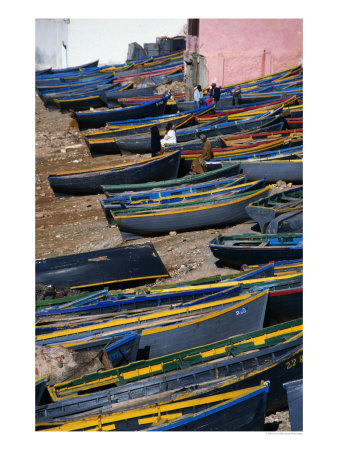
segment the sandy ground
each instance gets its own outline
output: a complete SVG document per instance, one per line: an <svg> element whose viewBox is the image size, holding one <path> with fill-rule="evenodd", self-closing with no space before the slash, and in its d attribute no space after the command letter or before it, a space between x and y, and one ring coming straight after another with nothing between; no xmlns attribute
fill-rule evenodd
<svg viewBox="0 0 338 450"><path fill-rule="evenodd" d="M98 200L105 197L103 194L56 199L47 179L49 173L97 167L124 162L137 161L150 156L144 155L127 156L111 155L93 158L90 153L80 133L73 131L64 135L70 119L68 114L63 114L58 111L48 111L36 94L36 237L36 258L45 258L107 248L122 245L123 241L117 227L109 227ZM216 261L208 246L209 241L219 233L239 234L252 231L253 221L248 221L233 227L214 228L134 240L134 242L152 241L171 277L170 282L184 281L212 275L234 273L234 270L226 267L220 268L215 265ZM290 431L290 424L288 418L288 410L268 417L266 421L272 423L271 429L278 427L278 431ZM157 284L166 282L158 280Z"/></svg>

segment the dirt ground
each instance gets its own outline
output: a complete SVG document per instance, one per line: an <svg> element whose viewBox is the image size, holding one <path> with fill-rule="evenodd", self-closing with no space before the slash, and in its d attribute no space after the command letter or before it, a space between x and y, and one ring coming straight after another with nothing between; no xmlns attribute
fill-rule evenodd
<svg viewBox="0 0 338 450"><path fill-rule="evenodd" d="M136 161L149 157L149 155L139 155L131 156L109 155L92 158L81 134L73 130L65 136L65 131L70 120L69 115L56 111L48 111L36 94L36 184L35 188L36 202L36 258L46 258L124 245L117 226L109 227L98 200L106 197L102 194L72 197L56 199L47 179L49 173L97 167L125 162ZM236 272L228 267L220 268L215 265L216 261L208 246L209 241L218 234L239 234L252 231L253 222L249 220L247 222L231 227L175 233L171 235L152 237L130 241L133 243L151 240L171 276L170 283L195 279L202 277ZM267 417L266 421L278 425L278 431L290 431L288 411ZM157 280L157 284L168 282ZM274 192L282 189L275 187Z"/></svg>

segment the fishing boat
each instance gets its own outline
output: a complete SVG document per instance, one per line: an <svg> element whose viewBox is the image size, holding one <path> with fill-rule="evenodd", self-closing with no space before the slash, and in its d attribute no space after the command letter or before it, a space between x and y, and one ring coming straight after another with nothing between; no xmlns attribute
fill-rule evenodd
<svg viewBox="0 0 338 450"><path fill-rule="evenodd" d="M131 191L120 194L111 195L106 199L102 200L103 205L120 202L127 202L136 203L151 200L155 201L173 196L204 192L213 190L242 184L246 182L245 176L239 175L235 175L237 176L220 178L204 183L186 184L181 187L164 189L157 189L135 192Z"/></svg>
<svg viewBox="0 0 338 450"><path fill-rule="evenodd" d="M279 215L268 224L266 230L266 234L289 233L303 233L303 210L297 210L295 211L289 212Z"/></svg>
<svg viewBox="0 0 338 450"><path fill-rule="evenodd" d="M104 81L113 81L114 77L110 75L102 75L91 78L88 78L83 80L67 82L45 82L42 84L36 84L36 89L38 92L44 93L42 92L58 91L61 89L67 88L71 89L76 88L81 88L88 87L88 85L98 84Z"/></svg>
<svg viewBox="0 0 338 450"><path fill-rule="evenodd" d="M76 111L85 110L91 108L95 108L105 106L105 103L102 101L101 96L103 92L105 93L118 91L122 96L121 92L131 87L133 83L128 83L121 86L113 87L108 90L106 89L98 90L94 93L90 94L73 94L73 96L62 97L62 96L53 99L54 104L62 111L67 110L71 108Z"/></svg>
<svg viewBox="0 0 338 450"><path fill-rule="evenodd" d="M131 184L103 185L102 188L107 197L114 196L126 192L139 192L152 190L154 191L166 189L172 189L195 184L201 184L221 178L232 177L239 174L240 164L225 164L220 168L215 170L211 170L202 174L197 174L169 180L143 183Z"/></svg>
<svg viewBox="0 0 338 450"><path fill-rule="evenodd" d="M106 111L102 111L83 113L77 113L76 117L80 130L84 130L90 128L96 128L105 126L107 122L118 120L134 119L152 116L154 117L163 115L168 100L170 96L168 95L159 100L148 102L144 104L132 107L111 109Z"/></svg>
<svg viewBox="0 0 338 450"><path fill-rule="evenodd" d="M261 233L265 233L268 224L279 215L286 213L303 210L303 187L301 186L278 193L271 196L248 205L246 211L250 218L259 224Z"/></svg>
<svg viewBox="0 0 338 450"><path fill-rule="evenodd" d="M121 165L109 166L92 169L88 169L50 174L48 178L51 187L56 194L77 195L103 193L101 185L114 184L143 183L151 181L166 180L176 179L178 173L180 158L180 151L172 153L167 153L163 155L143 160L136 163L128 163ZM235 171L239 170L236 167Z"/></svg>
<svg viewBox="0 0 338 450"><path fill-rule="evenodd" d="M287 392L289 413L292 431L303 431L303 379L301 379L288 382L283 384L283 386Z"/></svg>
<svg viewBox="0 0 338 450"><path fill-rule="evenodd" d="M268 401L268 410L272 411L287 406L287 398L282 383L297 379L302 374L301 343L302 320L268 328L182 352L146 361L139 361L123 366L88 375L47 387L51 402L36 408L36 419L40 421L60 417L70 417L74 414L85 413L95 408L115 410L121 407L121 402L136 401L140 404L146 402L148 396L156 396L159 400L165 393L186 392L199 387L201 383L222 382L219 391L230 392L235 389L253 386L262 379L269 380L272 391ZM289 363L296 358L292 365Z"/></svg>
<svg viewBox="0 0 338 450"><path fill-rule="evenodd" d="M282 274L271 277L267 276L255 279L247 278L249 275L221 281L221 282L187 287L181 286L167 290L155 290L148 293L122 294L111 294L101 298L93 295L71 301L67 303L55 304L51 307L36 310L36 334L38 335L48 332L52 332L76 325L85 324L90 321L112 320L123 312L126 318L134 314L145 314L163 311L168 308L177 309L215 301L219 299L224 300L239 295L256 292L265 289L269 289L268 302L264 322L264 326L292 320L303 316L303 280L302 273L297 273L290 274Z"/></svg>
<svg viewBox="0 0 338 450"><path fill-rule="evenodd" d="M121 83L114 83L113 78L104 80L99 83L94 82L86 84L85 86L76 88L63 88L63 89L40 92L38 94L44 105L44 106L50 110L56 109L57 107L53 99L64 98L69 98L73 96L77 96L94 95L98 92L103 92L121 86Z"/></svg>
<svg viewBox="0 0 338 450"><path fill-rule="evenodd" d="M148 359L190 348L194 345L204 345L218 339L223 339L227 337L255 330L263 327L266 306L268 295L268 290L264 290L257 293L247 294L190 306L184 306L170 310L162 310L158 312L132 315L124 318L94 322L67 327L61 326L59 330L47 332L36 336L36 345L64 345L80 343L93 336L97 339L111 336L111 338L122 332L142 330L137 355L137 359Z"/></svg>
<svg viewBox="0 0 338 450"><path fill-rule="evenodd" d="M186 204L187 202L213 198L216 199L221 196L224 197L251 191L261 188L265 186L265 179L247 183L237 183L237 180L229 184L223 183L211 189L206 188L197 192L190 192L184 193L180 192L174 193L169 191L169 195L162 198L156 198L156 197L148 199L122 200L109 199L100 201L102 207L109 222L114 219L112 215L114 212L129 209L153 206Z"/></svg>
<svg viewBox="0 0 338 450"><path fill-rule="evenodd" d="M165 424L156 424L147 429L147 431L263 431L265 417L269 383L267 381L261 391L254 391L254 388L248 389L247 393L244 397L237 396L230 401L219 404L197 413L183 415L179 418L168 419ZM261 392L261 397L258 399L258 392ZM233 393L235 396L237 391Z"/></svg>
<svg viewBox="0 0 338 450"><path fill-rule="evenodd" d="M146 141L150 140L150 128L155 125L154 121L152 124L143 126L132 126L128 128L114 131L114 130L103 132L96 135L92 134L86 137L85 138L86 145L92 153L109 154L132 154L136 152L127 150L122 151L119 144L121 141L126 142L130 139L139 139L136 137L140 136L142 141L146 137ZM183 127L194 120L194 114L189 114L170 120L171 124L177 128ZM143 148L140 145L138 154L151 153L151 146ZM159 132L163 134L166 125L169 121L163 121L160 122L160 127ZM138 129L140 129L140 134L136 134ZM144 133L142 132L148 130Z"/></svg>
<svg viewBox="0 0 338 450"><path fill-rule="evenodd" d="M128 192L122 194L110 195L107 199L99 200L108 222L109 225L115 222L109 211L124 209L130 206L133 207L154 204L163 204L178 201L187 200L190 195L195 194L206 195L207 191L211 195L216 195L226 188L242 185L246 182L246 178L243 176L237 176L221 179L217 179L208 183L198 183L190 185L185 185L180 188L143 191L138 193Z"/></svg>
<svg viewBox="0 0 338 450"><path fill-rule="evenodd" d="M269 112L271 113L254 116L253 118L239 120L233 123L229 122L223 123L224 119L218 119L214 125L210 124L206 125L198 125L180 130L176 131L176 138L178 143L188 141L192 139L196 139L201 133L208 137L223 136L227 134L232 134L240 131L247 132L258 127L262 127L280 122L280 115L276 112ZM131 153L149 153L151 150L151 139L150 135L140 135L121 137L114 137L114 146L118 148L123 155L124 152Z"/></svg>
<svg viewBox="0 0 338 450"><path fill-rule="evenodd" d="M61 422L41 423L37 424L37 430L56 431L135 431L145 430L154 431L170 430L193 431L263 431L267 400L269 389L269 383L261 383L260 385L250 388L216 396L212 394L216 390L216 386L199 389L199 398L190 400L183 395L179 396L174 400L158 404L155 400L146 406L112 412L75 419L65 419Z"/></svg>
<svg viewBox="0 0 338 450"><path fill-rule="evenodd" d="M285 138L274 140L268 140L264 142L256 143L250 143L239 145L235 145L229 148L220 148L212 149L212 157L207 163L207 167L219 167L218 164L234 161L246 161L284 159L287 157L291 159L296 158L303 154L302 137L295 137ZM201 153L197 150L186 151L181 152L182 165L186 171L191 170L191 164L194 159L198 158Z"/></svg>
<svg viewBox="0 0 338 450"><path fill-rule="evenodd" d="M274 183L279 180L282 180L286 182L301 183L303 182L303 165L302 152L299 152L299 159L297 154L297 159L290 159L290 157L286 159L270 159L258 158L255 160L243 160L237 159L233 162L240 165L240 173L246 176L248 181L251 181L265 177L268 183ZM207 170L218 169L222 167L222 162L215 163L207 162ZM231 163L230 161L225 161L227 165Z"/></svg>
<svg viewBox="0 0 338 450"><path fill-rule="evenodd" d="M167 271L151 242L144 242L139 244L124 246L101 250L57 257L41 259L37 259L35 263L36 277L36 283L52 284L56 287L61 287L80 288L104 285L105 286L112 283L129 282L167 277L169 276Z"/></svg>
<svg viewBox="0 0 338 450"><path fill-rule="evenodd" d="M271 185L267 187L250 192L224 197L220 196L216 199L208 199L188 202L184 205L178 204L136 208L113 212L112 215L122 234L123 238L133 237L133 236L163 233L167 233L173 230L179 231L221 225L240 222L248 218L244 207L253 201L269 196Z"/></svg>
<svg viewBox="0 0 338 450"><path fill-rule="evenodd" d="M212 240L209 244L211 250L215 257L221 260L229 266L239 267L245 264L263 264L271 261L293 259L297 259L302 258L303 250L303 234L283 233L272 235L263 235L246 233L241 235L220 235Z"/></svg>
<svg viewBox="0 0 338 450"><path fill-rule="evenodd" d="M110 92L101 93L100 98L105 105L110 108L118 106L117 99L121 97L121 96L122 95L117 92L110 91ZM140 95L153 94L157 86L148 86L148 87L129 89L123 93L123 97L126 98L132 97Z"/></svg>
<svg viewBox="0 0 338 450"><path fill-rule="evenodd" d="M285 271L289 276L302 271L302 259L295 262L287 261L285 267L282 262L251 266L244 270L227 275L215 275L211 277L201 278L173 284L157 285L141 289L135 289L113 290L109 291L109 296L114 300L130 299L132 296L141 295L147 296L149 294L164 291L178 289L185 286L189 286L193 287L199 285L205 285L217 283L224 281L237 281L276 276ZM88 294L85 293L69 297L53 298L40 298L36 300L36 309L38 314L44 310L49 310L62 305L62 309L67 307L84 305L107 299L108 295L108 289L107 288ZM161 298L161 303L157 302L150 306L158 306L163 303ZM136 309L136 306L132 306L132 309ZM183 301L181 298L179 301Z"/></svg>
<svg viewBox="0 0 338 450"><path fill-rule="evenodd" d="M98 65L99 59L96 60L91 62L76 66L63 68L64 69L51 69L51 73L55 74L58 73L63 73L73 71L80 71L86 68L88 68L97 67Z"/></svg>

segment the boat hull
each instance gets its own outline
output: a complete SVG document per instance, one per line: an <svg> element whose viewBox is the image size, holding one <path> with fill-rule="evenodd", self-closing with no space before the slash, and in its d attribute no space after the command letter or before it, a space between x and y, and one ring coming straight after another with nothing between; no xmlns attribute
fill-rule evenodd
<svg viewBox="0 0 338 450"><path fill-rule="evenodd" d="M155 278L160 277L169 277L168 273L151 242L146 242L141 244L131 245L96 251L59 257L36 260L36 283L51 284L58 288L71 287L96 286L127 281L131 281ZM133 264L129 264L132 260Z"/></svg>
<svg viewBox="0 0 338 450"><path fill-rule="evenodd" d="M132 183L143 183L151 181L166 180L174 179L177 177L180 160L180 151L174 153L166 154L162 157L153 158L140 163L113 169L115 168L100 170L99 169L86 172L82 172L66 174L58 174L47 177L54 192L58 194L75 195L93 194L102 193L102 185L120 185Z"/></svg>
<svg viewBox="0 0 338 450"><path fill-rule="evenodd" d="M85 130L91 128L96 128L105 126L108 122L117 121L147 117L151 116L156 117L164 114L165 109L169 96L166 96L159 100L134 107L126 108L121 108L104 111L89 113L80 113L76 114L76 117L80 130Z"/></svg>
<svg viewBox="0 0 338 450"><path fill-rule="evenodd" d="M180 212L175 211L175 208L169 209L160 214L144 214L126 215L122 212L115 212L114 217L115 221L121 231L138 235L144 235L169 232L173 230L179 231L235 223L248 219L245 207L251 202L269 195L269 187L257 191L259 192L249 193L239 200L233 201L229 200L225 201L216 200L214 205L204 206L202 204L198 207L187 209Z"/></svg>

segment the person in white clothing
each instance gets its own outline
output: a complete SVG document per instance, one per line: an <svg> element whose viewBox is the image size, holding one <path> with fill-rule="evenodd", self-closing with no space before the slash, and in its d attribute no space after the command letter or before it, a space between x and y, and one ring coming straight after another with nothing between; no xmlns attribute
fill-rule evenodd
<svg viewBox="0 0 338 450"><path fill-rule="evenodd" d="M166 131L164 136L161 140L161 147L163 148L167 145L171 144L175 144L177 143L176 134L172 122L168 122L167 126L166 127Z"/></svg>
<svg viewBox="0 0 338 450"><path fill-rule="evenodd" d="M203 91L200 85L195 85L194 90L194 100L196 109L201 107L202 105L203 107Z"/></svg>

